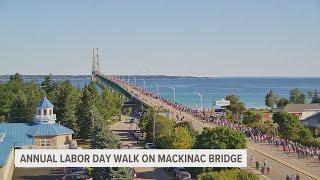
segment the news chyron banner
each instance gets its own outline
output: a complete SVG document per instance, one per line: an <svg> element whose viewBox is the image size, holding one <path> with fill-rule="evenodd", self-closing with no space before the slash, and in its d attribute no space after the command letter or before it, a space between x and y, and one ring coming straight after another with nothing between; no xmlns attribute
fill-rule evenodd
<svg viewBox="0 0 320 180"><path fill-rule="evenodd" d="M247 149L220 149L196 149L184 150L162 149L106 149L102 150L94 149L86 150L82 149L72 150L57 150L41 149L43 150L35 149L30 150L18 149L15 152L15 167L247 167Z"/></svg>

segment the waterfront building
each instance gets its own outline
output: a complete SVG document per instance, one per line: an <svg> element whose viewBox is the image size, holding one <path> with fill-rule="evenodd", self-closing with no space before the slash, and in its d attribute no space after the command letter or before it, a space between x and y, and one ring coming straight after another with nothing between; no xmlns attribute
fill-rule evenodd
<svg viewBox="0 0 320 180"><path fill-rule="evenodd" d="M0 180L11 180L14 168L14 149L65 149L76 148L76 142L72 140L72 135L74 132L70 129L60 124L56 123L56 114L53 113L53 105L45 96L38 104L36 108L36 114L32 123L0 123Z"/></svg>
<svg viewBox="0 0 320 180"><path fill-rule="evenodd" d="M296 115L301 121L304 120L309 117L320 112L320 104L318 103L314 103L312 104L288 104L280 107L276 109L276 112L285 112Z"/></svg>

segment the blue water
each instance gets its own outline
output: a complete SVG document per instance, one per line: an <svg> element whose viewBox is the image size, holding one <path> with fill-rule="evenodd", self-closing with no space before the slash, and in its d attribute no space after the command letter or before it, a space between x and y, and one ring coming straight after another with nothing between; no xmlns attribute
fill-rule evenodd
<svg viewBox="0 0 320 180"><path fill-rule="evenodd" d="M289 96L289 91L294 88L298 88L306 94L308 90L320 89L320 78L223 78L201 79L150 79L146 78L146 89L156 93L157 89L155 85L151 86L152 83L157 83L159 86L159 93L162 97L173 100L173 90L168 87L174 87L176 90L176 100L178 103L186 105L190 107L200 107L200 97L193 92L200 93L203 97L203 107L211 109L213 101L219 100L230 94L234 94L240 96L240 99L245 103L248 108L265 108L264 102L264 98L271 89L280 96L288 98ZM144 85L143 81L137 79L137 85L143 87Z"/></svg>
<svg viewBox="0 0 320 180"><path fill-rule="evenodd" d="M197 92L203 95L203 108L212 108L212 102L223 98L229 94L234 94L240 96L240 99L245 103L248 108L265 108L264 102L264 98L267 93L271 89L280 96L288 98L289 96L289 91L294 88L298 88L306 94L308 90L320 89L320 78L223 78L201 79L170 79L160 78L156 79L152 78L145 78L146 84L146 89L157 94L157 87L152 83L157 83L159 86L159 93L162 97L173 100L173 90L168 87L174 87L176 90L176 101L179 103L193 108L200 107L200 97L193 92ZM74 85L82 87L86 84L88 84L90 80L84 79L71 79L71 81ZM143 87L144 83L142 79L137 79L137 85ZM135 83L132 79L130 82Z"/></svg>

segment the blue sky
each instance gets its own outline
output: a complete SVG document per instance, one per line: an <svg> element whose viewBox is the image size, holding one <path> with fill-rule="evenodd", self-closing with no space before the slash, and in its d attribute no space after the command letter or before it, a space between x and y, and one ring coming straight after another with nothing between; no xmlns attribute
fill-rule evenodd
<svg viewBox="0 0 320 180"><path fill-rule="evenodd" d="M153 74L207 76L320 76L320 1L312 0L305 1L297 0L270 0L266 1L258 0L225 0L221 1L209 0L163 0L159 1L141 0L97 0L93 1L83 0L70 0L66 1L58 0L0 0L0 74L11 74L17 72L24 74L90 74L92 48L96 47L100 48L101 71L107 74Z"/></svg>

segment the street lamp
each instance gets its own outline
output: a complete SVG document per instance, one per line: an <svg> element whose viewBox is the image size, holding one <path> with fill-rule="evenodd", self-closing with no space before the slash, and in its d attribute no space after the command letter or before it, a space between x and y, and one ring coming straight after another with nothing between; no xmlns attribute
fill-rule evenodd
<svg viewBox="0 0 320 180"><path fill-rule="evenodd" d="M157 89L157 94L159 97L159 85L157 83L153 83L152 85L151 83L151 87L153 84L156 85Z"/></svg>
<svg viewBox="0 0 320 180"><path fill-rule="evenodd" d="M200 103L201 110L203 108L202 103L202 95L200 93L194 92L196 94L200 97L200 101L201 105Z"/></svg>
<svg viewBox="0 0 320 180"><path fill-rule="evenodd" d="M140 79L144 82L144 89L146 89L146 81L144 79Z"/></svg>
<svg viewBox="0 0 320 180"><path fill-rule="evenodd" d="M174 94L174 102L176 102L176 95L175 88L171 87L168 87L173 90Z"/></svg>

